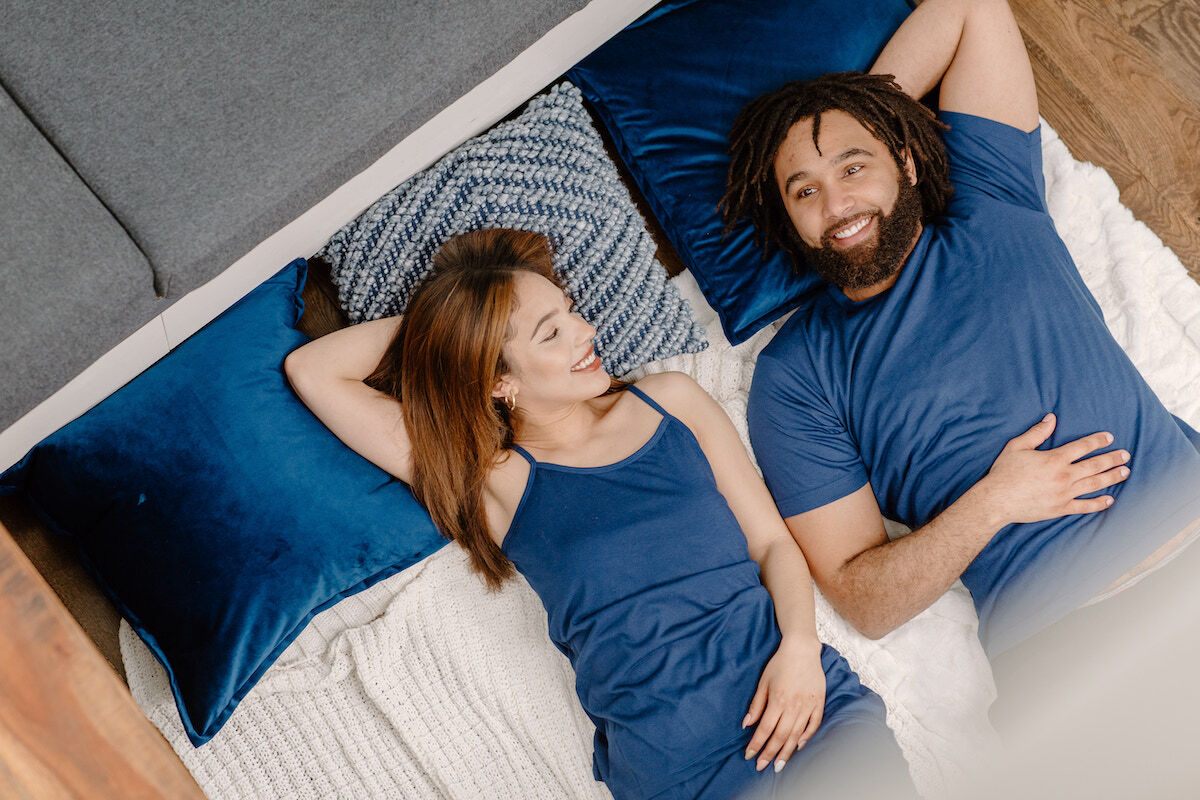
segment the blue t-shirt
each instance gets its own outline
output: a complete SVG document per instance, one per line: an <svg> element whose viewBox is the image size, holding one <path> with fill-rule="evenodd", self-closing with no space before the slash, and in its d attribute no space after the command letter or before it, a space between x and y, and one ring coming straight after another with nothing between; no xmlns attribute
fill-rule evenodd
<svg viewBox="0 0 1200 800"><path fill-rule="evenodd" d="M916 529L937 515L985 475L1006 443L1053 410L1059 423L1046 449L1103 429L1115 434L1112 448L1130 450L1130 479L1107 491L1117 500L1106 512L1005 527L991 541L962 575L979 611L982 642L993 655L1037 631L1096 594L1200 516L1200 454L1115 341L1046 211L1039 131L1028 133L977 116L942 112L954 194L944 215L926 226L892 289L856 304L834 286L792 316L759 357L750 395L749 426L755 454L784 518L825 505L870 483L884 515Z"/></svg>

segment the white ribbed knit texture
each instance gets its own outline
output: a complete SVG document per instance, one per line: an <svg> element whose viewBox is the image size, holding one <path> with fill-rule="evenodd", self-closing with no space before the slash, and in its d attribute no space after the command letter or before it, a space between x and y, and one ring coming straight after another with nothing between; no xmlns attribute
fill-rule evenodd
<svg viewBox="0 0 1200 800"><path fill-rule="evenodd" d="M138 701L165 734L210 798L463 798L608 798L604 785L593 780L590 769L592 726L575 698L573 671L546 636L546 617L537 597L522 579L491 595L470 571L464 551L451 544L419 564L319 614L242 703L219 734L198 750L191 747L183 732L162 671L130 628L123 624L121 638L128 679Z"/></svg>
<svg viewBox="0 0 1200 800"><path fill-rule="evenodd" d="M516 580L500 593L486 594L458 546L450 545L423 562L318 615L206 746L193 750L184 733L161 669L125 622L121 629L122 652L133 697L168 739L212 800L299 798L604 798L609 793L590 777L591 725L574 698L572 669L547 639L545 613L525 581ZM1058 228L1119 341L1171 411L1200 427L1200 287L1190 280L1176 257L1120 204L1116 187L1101 169L1072 160L1052 129L1043 127L1048 202ZM954 797L957 783L995 740L985 715L996 690L976 635L976 618L966 591L959 584L917 618L877 642L860 636L818 596L818 629L823 639L841 651L865 683L880 694L918 787L928 798ZM733 349L710 323L712 346L704 353L674 357L649 368L687 371L718 399L746 438L745 402L754 360L776 326ZM715 319L689 275L675 279L702 324Z"/></svg>

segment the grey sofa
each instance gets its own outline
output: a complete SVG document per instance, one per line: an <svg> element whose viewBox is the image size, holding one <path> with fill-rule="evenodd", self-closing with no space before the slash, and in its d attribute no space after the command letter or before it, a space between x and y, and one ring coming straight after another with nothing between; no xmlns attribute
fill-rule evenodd
<svg viewBox="0 0 1200 800"><path fill-rule="evenodd" d="M586 4L586 0L323 2L311 0L209 3L63 0L56 3L0 0L0 359L0 430L9 426L106 352L369 165L406 136Z"/></svg>

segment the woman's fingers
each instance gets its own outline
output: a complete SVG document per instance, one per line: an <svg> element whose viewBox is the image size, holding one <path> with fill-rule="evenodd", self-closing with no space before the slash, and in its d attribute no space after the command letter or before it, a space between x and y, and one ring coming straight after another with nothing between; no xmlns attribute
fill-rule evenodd
<svg viewBox="0 0 1200 800"><path fill-rule="evenodd" d="M757 756L757 767L761 770L764 766L777 751L781 743L771 741L780 721L781 710L775 705L769 703L748 746L745 757L748 760ZM774 743L775 749L768 754L764 748Z"/></svg>
<svg viewBox="0 0 1200 800"><path fill-rule="evenodd" d="M809 717L806 725L799 738L796 749L802 748L815 734L821 724L823 717L823 705L817 705Z"/></svg>
<svg viewBox="0 0 1200 800"><path fill-rule="evenodd" d="M795 713L791 712L780 715L765 744L757 756L756 769L760 771L764 769L782 755L785 761L792 751L784 749L796 725ZM767 715L770 716L770 708Z"/></svg>
<svg viewBox="0 0 1200 800"><path fill-rule="evenodd" d="M792 727L784 742L773 758L773 767L775 772L780 772L792 755L805 746L816 732L822 720L823 709L819 704L807 713L802 713ZM765 758L772 743L768 742L768 746L763 752L763 756L757 764L759 770L763 769L766 763Z"/></svg>
<svg viewBox="0 0 1200 800"><path fill-rule="evenodd" d="M743 721L742 726L743 729L757 722L761 715L767 704L767 689L765 681L760 679L757 689L749 708L748 712Z"/></svg>
<svg viewBox="0 0 1200 800"><path fill-rule="evenodd" d="M774 771L778 774L784 767L788 759L804 745L811 736L808 732L811 727L811 721L805 725L796 725L774 761Z"/></svg>

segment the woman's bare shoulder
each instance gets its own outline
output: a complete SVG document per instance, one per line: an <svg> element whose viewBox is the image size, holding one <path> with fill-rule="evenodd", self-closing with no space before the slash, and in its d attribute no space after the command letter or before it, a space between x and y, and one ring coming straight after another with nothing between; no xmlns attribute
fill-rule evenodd
<svg viewBox="0 0 1200 800"><path fill-rule="evenodd" d="M667 371L647 375L633 383L640 389L651 396L661 404L663 398L668 400L695 397L697 393L704 393L702 389L691 376L679 371Z"/></svg>
<svg viewBox="0 0 1200 800"><path fill-rule="evenodd" d="M531 469L529 463L514 450L504 450L498 457L496 464L488 475L484 490L484 504L488 522L489 532L496 543L501 544L511 524L526 489Z"/></svg>
<svg viewBox="0 0 1200 800"><path fill-rule="evenodd" d="M711 400L706 391L690 376L685 373L676 371L669 371L645 376L634 384L673 415L685 420L693 414L699 404L705 404Z"/></svg>

